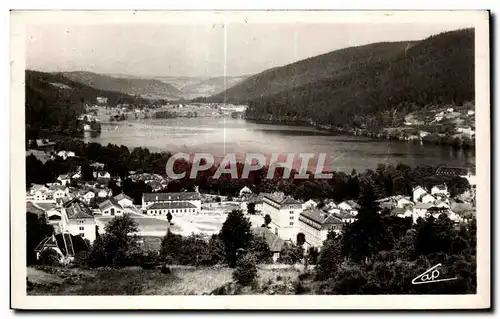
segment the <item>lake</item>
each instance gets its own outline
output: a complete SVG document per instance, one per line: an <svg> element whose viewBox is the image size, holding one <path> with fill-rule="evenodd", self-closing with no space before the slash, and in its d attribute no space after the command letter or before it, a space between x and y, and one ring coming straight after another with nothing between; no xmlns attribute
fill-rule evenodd
<svg viewBox="0 0 500 319"><path fill-rule="evenodd" d="M102 123L102 133L95 138L86 133L84 142L95 142L105 145L109 143L126 146L130 149L137 147L145 147L152 151L159 152L163 151L188 153L199 152L209 153L219 159L228 153L236 153L238 160L243 161L246 153L263 153L269 158L271 153L314 153L315 157L310 163L309 168L313 168L320 153L327 153L326 168L349 173L353 170L375 169L379 163L394 164L403 163L413 167L421 164L436 165L444 164L452 166L461 166L475 163L475 151L456 150L449 147L408 142L380 140L357 136L337 135L311 127L251 123L241 119L203 117L205 118L184 118L131 120L120 122Z"/></svg>

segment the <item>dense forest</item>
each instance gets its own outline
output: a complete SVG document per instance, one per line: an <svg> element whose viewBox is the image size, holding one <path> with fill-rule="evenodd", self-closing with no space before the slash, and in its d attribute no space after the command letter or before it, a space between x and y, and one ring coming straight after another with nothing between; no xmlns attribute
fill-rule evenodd
<svg viewBox="0 0 500 319"><path fill-rule="evenodd" d="M89 72L77 71L73 72L64 72L57 74L76 82L101 90L119 92L131 95L149 95L165 97L178 98L182 96L182 92L173 86L165 82L154 79L147 79L132 77L119 77L111 76Z"/></svg>
<svg viewBox="0 0 500 319"><path fill-rule="evenodd" d="M381 43L340 50L285 66L265 71L249 78L238 85L218 95L210 97L208 101L235 103L248 103L247 118L289 122L294 121L307 123L311 120L319 124L355 126L355 118L380 117L379 124L384 126L382 112L401 115L428 105L460 104L474 100L474 29L465 29L439 34L418 42L394 43Z"/></svg>
<svg viewBox="0 0 500 319"><path fill-rule="evenodd" d="M25 103L26 119L26 138L31 139L52 136L55 134L66 135L73 135L79 130L77 117L84 112L85 104L93 104L97 103L97 97L108 97L107 105L114 106L121 103L140 104L145 105L150 103L149 101L117 92L102 91L80 83L74 82L60 75L35 71L26 70L25 75L25 93L26 99Z"/></svg>

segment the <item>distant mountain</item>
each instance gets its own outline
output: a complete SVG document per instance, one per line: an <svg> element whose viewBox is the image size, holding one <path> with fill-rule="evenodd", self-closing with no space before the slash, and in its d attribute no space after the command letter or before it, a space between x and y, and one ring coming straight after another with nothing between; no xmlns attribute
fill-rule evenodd
<svg viewBox="0 0 500 319"><path fill-rule="evenodd" d="M338 125L350 125L362 123L368 117L378 116L383 112L400 115L426 105L440 105L474 100L474 29L447 32L414 42L378 43L339 50L284 66L264 71L247 79L222 93L203 99L210 102L248 103L247 117L264 120L314 122L321 124Z"/></svg>
<svg viewBox="0 0 500 319"><path fill-rule="evenodd" d="M242 76L230 76L226 77L222 76L218 77L213 77L195 82L182 87L182 91L186 97L186 98L190 98L208 96L220 93L227 89L232 87L249 77L249 75Z"/></svg>
<svg viewBox="0 0 500 319"><path fill-rule="evenodd" d="M123 103L127 103L139 105L144 105L150 102L144 99L138 98L122 93L99 90L81 83L72 81L60 74L56 74L27 70L25 72L25 92L26 134L27 138L35 138L41 135L49 135L52 133L71 134L77 131L77 124L76 119L84 110L84 104L97 104L97 97L104 97L108 98L107 104L111 106Z"/></svg>
<svg viewBox="0 0 500 319"><path fill-rule="evenodd" d="M153 99L176 99L182 96L182 92L175 87L165 82L155 79L149 79L133 76L127 77L123 75L112 76L82 71L76 71L72 72L62 72L61 75L73 81L77 82L102 90L119 92L131 95L136 95Z"/></svg>

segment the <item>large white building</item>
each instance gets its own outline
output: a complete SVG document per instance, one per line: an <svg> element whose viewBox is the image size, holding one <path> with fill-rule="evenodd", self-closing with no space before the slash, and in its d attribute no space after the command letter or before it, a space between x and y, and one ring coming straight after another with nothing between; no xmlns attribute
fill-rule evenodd
<svg viewBox="0 0 500 319"><path fill-rule="evenodd" d="M177 193L144 193L142 199L142 209L145 210L153 204L160 203L189 203L195 206L199 211L201 208L201 198L199 193L195 192L181 192Z"/></svg>
<svg viewBox="0 0 500 319"><path fill-rule="evenodd" d="M340 234L342 230L343 221L338 217L316 208L308 208L300 213L298 224L299 231L304 233L307 247L321 247L326 239L330 229Z"/></svg>
<svg viewBox="0 0 500 319"><path fill-rule="evenodd" d="M271 224L269 225L274 232L280 237L285 240L290 240L295 241L298 230L298 221L299 215L303 208L302 203L289 196L286 196L282 193L274 193L272 194L266 194L263 198L263 215L269 214L271 218Z"/></svg>
<svg viewBox="0 0 500 319"><path fill-rule="evenodd" d="M61 212L61 232L68 232L75 236L80 236L84 239L87 239L92 244L96 237L96 222L90 208L84 203L78 199L72 199L63 205Z"/></svg>
<svg viewBox="0 0 500 319"><path fill-rule="evenodd" d="M197 206L196 206L190 202L159 202L152 204L146 208L147 215L154 216L167 216L170 212L172 216L186 214L198 214L199 210Z"/></svg>

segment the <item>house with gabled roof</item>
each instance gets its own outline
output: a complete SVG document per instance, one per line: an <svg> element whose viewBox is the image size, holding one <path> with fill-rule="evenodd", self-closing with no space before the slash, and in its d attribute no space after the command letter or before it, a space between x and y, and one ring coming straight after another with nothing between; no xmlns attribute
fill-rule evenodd
<svg viewBox="0 0 500 319"><path fill-rule="evenodd" d="M280 253L284 245L285 241L272 232L271 230L266 227L259 227L251 229L253 230L254 237L259 237L263 238L266 242L273 256L272 255L273 262L275 262L279 259L280 255Z"/></svg>
<svg viewBox="0 0 500 319"><path fill-rule="evenodd" d="M197 206L189 202L157 202L159 203L154 203L147 207L146 210L147 215L152 216L162 216L166 217L169 213L173 216L178 215L191 214L193 215L198 214L199 211Z"/></svg>
<svg viewBox="0 0 500 319"><path fill-rule="evenodd" d="M124 212L124 208L113 198L111 198L104 201L98 205L100 211L103 217L104 216L123 216Z"/></svg>
<svg viewBox="0 0 500 319"><path fill-rule="evenodd" d="M114 197L114 200L121 206L125 208L126 207L134 206L133 205L133 199L125 194L124 193L120 193Z"/></svg>

